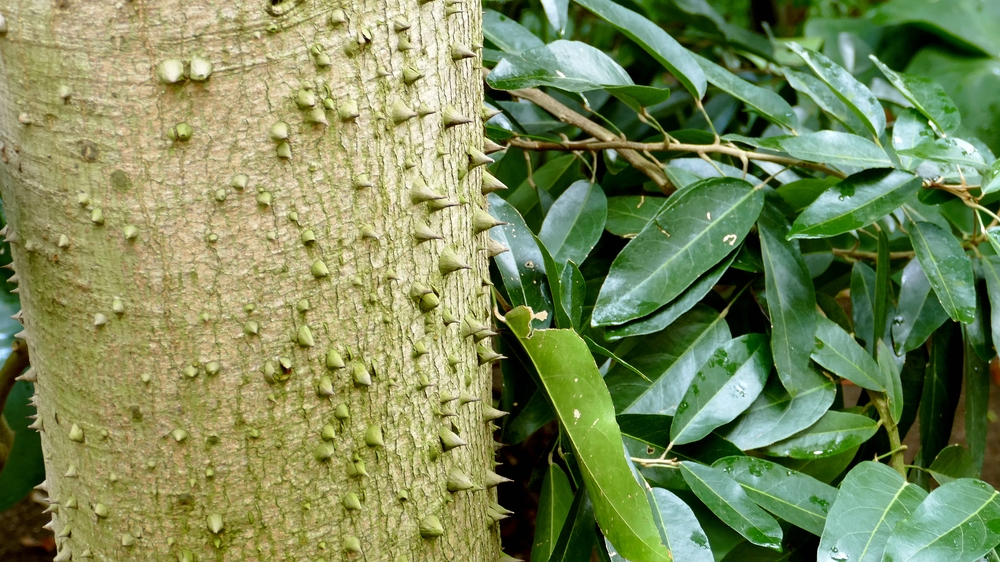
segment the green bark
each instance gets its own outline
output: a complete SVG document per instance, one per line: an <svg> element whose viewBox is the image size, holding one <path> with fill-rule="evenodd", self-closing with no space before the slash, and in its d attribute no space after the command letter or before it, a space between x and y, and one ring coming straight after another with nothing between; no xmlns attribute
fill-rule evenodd
<svg viewBox="0 0 1000 562"><path fill-rule="evenodd" d="M480 42L480 9L476 3L367 0L344 7L313 1L97 2L8 0L0 8L9 28L0 38L0 180L36 385L40 428L60 559L129 560L496 560L499 538L491 519L492 428L482 414L491 397L490 368L478 364L475 344L452 319L488 320L486 234L473 232L473 210L484 207L480 168L469 169L468 148L483 146L481 122L446 123L442 113L479 117L482 95L479 59L456 56ZM424 184L445 199L414 203L410 190ZM448 449L441 442L450 441L455 432L466 445ZM440 239L416 240L414 230L439 234ZM476 486L455 490L460 473Z"/></svg>

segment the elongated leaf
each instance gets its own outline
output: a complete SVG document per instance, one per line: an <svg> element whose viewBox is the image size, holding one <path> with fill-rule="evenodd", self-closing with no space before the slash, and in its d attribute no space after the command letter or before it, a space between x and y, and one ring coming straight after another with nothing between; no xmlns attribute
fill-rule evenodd
<svg viewBox="0 0 1000 562"><path fill-rule="evenodd" d="M539 39L526 28L514 20L494 10L487 9L483 10L483 33L485 37L504 52L516 54L536 48L545 46L543 42Z"/></svg>
<svg viewBox="0 0 1000 562"><path fill-rule="evenodd" d="M567 16L569 0L541 0L542 5L547 18L554 29L561 35L565 32L565 28L568 20Z"/></svg>
<svg viewBox="0 0 1000 562"><path fill-rule="evenodd" d="M582 263L598 241L604 228L607 215L607 201L601 186L582 180L574 183L553 203L544 220L538 236L557 263L572 261L578 264Z"/></svg>
<svg viewBox="0 0 1000 562"><path fill-rule="evenodd" d="M595 517L603 532L626 558L667 562L672 558L661 542L649 506L625 459L620 430L614 420L614 407L607 389L584 341L571 330L530 330L532 310L519 306L506 314L506 322L532 361L574 453L585 484L594 506Z"/></svg>
<svg viewBox="0 0 1000 562"><path fill-rule="evenodd" d="M887 317L887 310L893 301L892 286L890 279L890 260L889 240L884 230L878 230L878 238L875 292L874 296L873 335L875 341L881 342L885 334ZM875 345L870 345L868 349L873 350Z"/></svg>
<svg viewBox="0 0 1000 562"><path fill-rule="evenodd" d="M986 453L990 388L990 372L989 363L980 358L975 351L967 333L963 333L964 352L963 357L963 368L965 389L965 436L970 455L976 468L976 478L981 474ZM966 332L964 325L962 332Z"/></svg>
<svg viewBox="0 0 1000 562"><path fill-rule="evenodd" d="M821 80L863 121L874 138L880 137L885 130L886 122L884 110L872 92L863 84L858 81L846 70L819 53L802 47L796 43L790 42L787 47L801 57L817 76Z"/></svg>
<svg viewBox="0 0 1000 562"><path fill-rule="evenodd" d="M531 554L531 560L548 560L570 511L574 496L566 473L557 465L551 463L542 484L537 511L534 538Z"/></svg>
<svg viewBox="0 0 1000 562"><path fill-rule="evenodd" d="M896 87L914 106L918 110L934 123L943 133L950 133L956 130L962 121L958 109L940 84L932 80L918 76L895 72L872 55L868 56L886 77L892 85Z"/></svg>
<svg viewBox="0 0 1000 562"><path fill-rule="evenodd" d="M693 511L685 502L666 489L654 487L647 494L651 497L654 508L654 517L664 539L673 556L675 561L706 562L713 562L714 559L709 541Z"/></svg>
<svg viewBox="0 0 1000 562"><path fill-rule="evenodd" d="M917 221L912 223L909 230L910 238L917 258L931 286L944 309L952 319L958 322L969 323L973 321L975 316L976 297L973 273L971 263L959 243L953 235L933 223Z"/></svg>
<svg viewBox="0 0 1000 562"><path fill-rule="evenodd" d="M858 345L853 338L839 326L825 317L817 316L816 346L812 355L812 359L833 373L852 382L860 387L881 392L885 392L885 384L882 379L881 372L875 360Z"/></svg>
<svg viewBox="0 0 1000 562"><path fill-rule="evenodd" d="M900 354L911 351L924 344L928 337L949 318L939 301L932 291L929 283L917 259L913 258L905 267L902 273L898 305L892 325L892 334L895 351ZM1000 316L996 319L1000 326ZM996 280L1000 284L1000 276Z"/></svg>
<svg viewBox="0 0 1000 562"><path fill-rule="evenodd" d="M884 340L880 339L877 342L877 360L884 380L886 384L886 393L889 403L890 414L894 423L898 423L902 416L904 404L904 396L900 370L894 355Z"/></svg>
<svg viewBox="0 0 1000 562"><path fill-rule="evenodd" d="M798 126L798 119L791 107L781 96L774 92L757 86L738 77L730 71L695 53L691 54L704 72L708 82L725 92L742 101L755 110L762 116L770 121L789 129L793 129Z"/></svg>
<svg viewBox="0 0 1000 562"><path fill-rule="evenodd" d="M605 229L612 234L626 238L633 238L657 215L668 200L662 197L644 196L618 196L607 198L607 204L608 208Z"/></svg>
<svg viewBox="0 0 1000 562"><path fill-rule="evenodd" d="M568 315L571 326L579 332L582 328L582 318L586 289L586 282L580 270L574 262L570 261L563 267L560 278L560 298L563 311Z"/></svg>
<svg viewBox="0 0 1000 562"><path fill-rule="evenodd" d="M948 322L933 334L931 345L931 352L925 376L919 411L920 439L920 454L926 466L948 443L956 408L961 390L962 377L959 371L960 360L952 350L954 329L954 324Z"/></svg>
<svg viewBox="0 0 1000 562"><path fill-rule="evenodd" d="M736 480L753 501L771 513L803 529L818 536L822 534L827 514L837 496L837 489L799 472L789 470L782 466L766 460L742 456L744 457L727 457L715 462L712 467L721 469Z"/></svg>
<svg viewBox="0 0 1000 562"><path fill-rule="evenodd" d="M499 220L509 223L492 228L489 235L493 239L511 250L498 255L494 258L511 302L513 306L525 305L540 313L544 311L548 313L547 319L533 319L533 326L538 327L548 326L553 316L553 308L547 288L547 281L543 257L532 233L525 224L517 210L495 194L488 196L490 214Z"/></svg>
<svg viewBox="0 0 1000 562"><path fill-rule="evenodd" d="M893 164L883 149L869 140L852 134L835 131L821 131L783 139L780 143L781 149L792 156L806 161L838 166L858 167L863 169L876 168L889 168Z"/></svg>
<svg viewBox="0 0 1000 562"><path fill-rule="evenodd" d="M647 315L677 297L701 275L713 267L736 248L750 230L763 205L763 194L744 181L727 178L710 178L675 195L655 220L624 248L615 259L601 289L592 316L592 323L596 326L619 324Z"/></svg>
<svg viewBox="0 0 1000 562"><path fill-rule="evenodd" d="M943 448L926 471L932 474L940 485L960 478L977 478L980 472L975 462L966 449L961 445L956 444Z"/></svg>
<svg viewBox="0 0 1000 562"><path fill-rule="evenodd" d="M833 402L836 392L833 382L817 372L811 367L807 367L803 374L799 374L800 384L799 392L795 397L791 397L776 378L769 380L761 394L748 410L722 432L722 436L741 449L746 450L761 448L786 438L812 425L829 409Z"/></svg>
<svg viewBox="0 0 1000 562"><path fill-rule="evenodd" d="M892 128L892 144L898 155L900 151L904 151L927 141L933 141L937 136L926 118L915 109L908 108L900 112ZM923 159L909 157L904 155L899 157L902 169L909 171L914 171Z"/></svg>
<svg viewBox="0 0 1000 562"><path fill-rule="evenodd" d="M605 331L605 336L608 340L612 341L626 337L644 335L657 332L670 325L682 315L699 303L715 286L736 258L738 253L734 252L729 256L705 274L674 300L649 316L620 325L608 327Z"/></svg>
<svg viewBox="0 0 1000 562"><path fill-rule="evenodd" d="M839 121L851 132L858 134L865 134L867 130L864 122L823 82L811 75L790 69L781 69L791 87L797 91L806 94L825 112Z"/></svg>
<svg viewBox="0 0 1000 562"><path fill-rule="evenodd" d="M853 331L858 343L869 350L873 350L875 326L874 312L877 288L876 272L870 267L862 262L858 261L853 264L851 272L850 294Z"/></svg>
<svg viewBox="0 0 1000 562"><path fill-rule="evenodd" d="M594 531L595 525L595 519L594 506L585 487L580 487L574 497L568 513L566 523L561 530L554 544L552 553L549 557L540 559L550 562L574 562L587 559L592 551L596 536ZM536 559L532 555L532 560Z"/></svg>
<svg viewBox="0 0 1000 562"><path fill-rule="evenodd" d="M923 489L906 481L899 473L884 465L870 461L861 463L849 472L842 483L837 498L827 516L827 523L823 531L817 555L817 561L842 562L880 562L887 540L899 521L909 516L928 495Z"/></svg>
<svg viewBox="0 0 1000 562"><path fill-rule="evenodd" d="M996 191L1000 190L1000 160L996 160L990 165L987 171L983 173L981 190L983 195L996 192Z"/></svg>
<svg viewBox="0 0 1000 562"><path fill-rule="evenodd" d="M1000 542L1000 494L983 481L968 479L960 479L943 485L929 494L910 516L898 523L887 541L885 549L885 559L897 562L938 561L975 561L988 552Z"/></svg>
<svg viewBox="0 0 1000 562"><path fill-rule="evenodd" d="M767 294L767 305L771 322L771 350L778 374L785 387L791 395L796 395L806 381L801 379L806 370L813 345L816 326L816 304L814 286L796 240L787 240L790 227L782 214L769 204L765 206L757 222L765 273L765 283Z"/></svg>
<svg viewBox="0 0 1000 562"><path fill-rule="evenodd" d="M581 92L598 89L607 86L632 86L633 82L626 71L603 52L582 42L558 40L541 47L537 47L519 54L508 53L494 68L487 77L487 82L493 89L510 90L541 86L549 86L572 92Z"/></svg>
<svg viewBox="0 0 1000 562"><path fill-rule="evenodd" d="M800 214L792 226L790 238L819 238L839 235L869 225L899 207L920 189L921 179L913 174L895 170L868 170L852 175L824 192Z"/></svg>
<svg viewBox="0 0 1000 562"><path fill-rule="evenodd" d="M828 410L815 424L791 437L768 446L765 450L768 455L804 459L830 457L862 444L874 435L878 427L875 421L865 416Z"/></svg>
<svg viewBox="0 0 1000 562"><path fill-rule="evenodd" d="M975 146L968 142L957 138L946 138L944 139L935 139L922 142L911 148L898 151L899 155L924 159L967 167L979 171L986 171L987 163Z"/></svg>
<svg viewBox="0 0 1000 562"><path fill-rule="evenodd" d="M729 328L723 317L718 312L703 306L697 306L672 324L671 329L637 339L630 351L621 353L629 363L654 381L651 385L626 369L616 366L609 371L605 381L611 392L618 413L673 415L695 375L719 347L731 339Z"/></svg>
<svg viewBox="0 0 1000 562"><path fill-rule="evenodd" d="M993 342L994 349L1000 350L1000 256L993 255L984 257L980 260L983 274L986 279L987 287L987 292L990 305L990 330Z"/></svg>
<svg viewBox="0 0 1000 562"><path fill-rule="evenodd" d="M688 51L661 28L643 16L608 0L575 0L578 4L608 22L626 36L633 40L672 73L696 100L704 96L707 84L704 72Z"/></svg>
<svg viewBox="0 0 1000 562"><path fill-rule="evenodd" d="M747 334L729 341L718 349L696 375L676 411L671 428L671 439L673 444L691 443L709 434L714 429L731 421L748 408L761 392L770 369L771 360L766 338L761 334Z"/></svg>
<svg viewBox="0 0 1000 562"><path fill-rule="evenodd" d="M775 550L781 551L782 531L777 522L749 498L738 482L721 470L684 460L681 464L681 470L685 480L691 489L714 514L752 543Z"/></svg>

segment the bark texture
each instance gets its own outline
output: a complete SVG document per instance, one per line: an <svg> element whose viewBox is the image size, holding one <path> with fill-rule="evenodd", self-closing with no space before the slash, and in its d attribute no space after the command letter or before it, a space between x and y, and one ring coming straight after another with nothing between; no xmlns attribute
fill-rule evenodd
<svg viewBox="0 0 1000 562"><path fill-rule="evenodd" d="M484 206L477 149L481 148L480 7L474 2L363 0L342 4L312 0L141 0L112 2L7 0L0 6L8 31L0 36L0 176L31 359L60 560L241 560L494 561L499 555L497 530L491 523L492 438L483 411L491 396L489 367L479 364L476 344L458 320L488 323L486 233L475 233L473 214Z"/></svg>

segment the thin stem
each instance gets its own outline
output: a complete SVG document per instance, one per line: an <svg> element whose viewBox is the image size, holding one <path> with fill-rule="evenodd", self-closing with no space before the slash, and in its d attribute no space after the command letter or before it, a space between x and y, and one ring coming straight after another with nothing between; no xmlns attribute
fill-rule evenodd
<svg viewBox="0 0 1000 562"><path fill-rule="evenodd" d="M901 445L901 441L897 425L893 419L890 410L889 399L886 393L870 391L867 391L879 415L881 424L886 430L889 440L890 452L883 456L890 455L890 465L905 478L906 476L906 471L903 453L907 447Z"/></svg>

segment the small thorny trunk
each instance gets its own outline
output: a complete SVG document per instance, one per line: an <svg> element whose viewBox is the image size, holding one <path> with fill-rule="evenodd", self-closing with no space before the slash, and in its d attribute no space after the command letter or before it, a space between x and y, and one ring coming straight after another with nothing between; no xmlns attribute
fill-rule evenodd
<svg viewBox="0 0 1000 562"><path fill-rule="evenodd" d="M0 33L0 182L18 280L39 418L59 560L240 560L495 561L501 556L495 522L502 516L494 492L491 391L487 234L491 221L484 213L480 6L475 2L361 0L345 5L310 0L134 1L107 2L7 0L0 7L7 31Z"/></svg>

